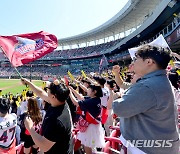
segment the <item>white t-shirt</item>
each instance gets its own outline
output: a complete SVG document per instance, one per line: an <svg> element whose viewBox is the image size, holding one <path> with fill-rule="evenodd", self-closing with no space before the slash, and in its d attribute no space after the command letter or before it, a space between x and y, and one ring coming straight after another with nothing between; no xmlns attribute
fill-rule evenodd
<svg viewBox="0 0 180 154"><path fill-rule="evenodd" d="M27 101L23 101L22 103L21 101L20 110L20 115L24 113L25 112L27 112L28 108L27 106L28 102Z"/></svg>
<svg viewBox="0 0 180 154"><path fill-rule="evenodd" d="M17 121L17 117L16 114L12 113L13 114L8 114L8 115L4 117L0 117L0 146L7 147L9 147L12 143L14 140L16 132Z"/></svg>
<svg viewBox="0 0 180 154"><path fill-rule="evenodd" d="M109 89L106 87L104 87L103 89L102 87L103 97L101 97L101 105L107 107L107 103L110 93L109 94Z"/></svg>

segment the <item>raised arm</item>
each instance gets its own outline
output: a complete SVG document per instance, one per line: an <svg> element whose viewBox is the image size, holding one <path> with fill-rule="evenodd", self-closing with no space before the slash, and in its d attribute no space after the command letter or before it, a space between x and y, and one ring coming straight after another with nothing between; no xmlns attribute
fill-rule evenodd
<svg viewBox="0 0 180 154"><path fill-rule="evenodd" d="M114 98L113 94L114 96L113 91L112 89L109 89L110 94L109 97L107 104L107 108L110 109L112 109L112 105Z"/></svg>
<svg viewBox="0 0 180 154"><path fill-rule="evenodd" d="M120 69L119 65L115 65L114 67L113 65L113 70L112 70L115 76L115 81L119 87L122 87L123 83L123 79L121 77L119 73L120 73Z"/></svg>
<svg viewBox="0 0 180 154"><path fill-rule="evenodd" d="M51 149L51 147L56 143L54 142L49 140L43 136L39 135L34 129L33 127L33 123L30 117L26 117L25 119L25 123L24 121L26 129L28 129L28 131L29 131L32 138L35 143L41 150L41 151L46 152Z"/></svg>
<svg viewBox="0 0 180 154"><path fill-rule="evenodd" d="M125 89L129 88L131 84L128 83L123 81L123 80L119 73L120 73L120 69L119 65L115 65L114 67L113 65L113 70L112 70L115 76L115 81L117 85L121 88Z"/></svg>
<svg viewBox="0 0 180 154"><path fill-rule="evenodd" d="M171 51L171 55L175 57L180 60L180 55L176 53L172 52Z"/></svg>
<svg viewBox="0 0 180 154"><path fill-rule="evenodd" d="M69 95L71 100L74 105L79 106L77 99L75 98L71 90L70 89L70 94Z"/></svg>
<svg viewBox="0 0 180 154"><path fill-rule="evenodd" d="M80 94L70 86L68 87L72 93L76 96L78 100L84 100L84 96L83 96Z"/></svg>
<svg viewBox="0 0 180 154"><path fill-rule="evenodd" d="M24 78L21 79L22 84L27 85L28 85L35 94L44 100L48 102L49 102L48 94L43 90L39 87L34 84L28 80Z"/></svg>
<svg viewBox="0 0 180 154"><path fill-rule="evenodd" d="M96 85L99 84L95 81L94 81L88 77L87 76L87 80L92 84Z"/></svg>
<svg viewBox="0 0 180 154"><path fill-rule="evenodd" d="M88 89L82 84L81 83L80 81L74 80L78 85L79 83L80 88L81 87L86 93Z"/></svg>

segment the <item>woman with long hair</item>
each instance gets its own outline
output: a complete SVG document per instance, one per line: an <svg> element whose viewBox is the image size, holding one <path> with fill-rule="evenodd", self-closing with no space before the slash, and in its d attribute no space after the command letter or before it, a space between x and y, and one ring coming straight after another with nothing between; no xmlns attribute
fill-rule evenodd
<svg viewBox="0 0 180 154"><path fill-rule="evenodd" d="M25 126L28 130L30 133L35 144L39 147L42 152L49 154L57 154L62 153L73 154L73 146L72 127L73 129L72 121L68 104L67 105L66 101L69 96L69 90L65 84L60 83L60 81L56 80L49 85L48 88L47 93L39 87L35 85L31 82L28 80L24 78L20 79L24 85L28 85L36 95L51 104L46 113L46 115L43 120L43 123L41 129L41 134L38 134L33 127L33 122L31 118L30 117L26 117L24 122Z"/></svg>
<svg viewBox="0 0 180 154"><path fill-rule="evenodd" d="M38 106L38 104L36 98L32 97L28 99L28 114L35 124L36 125L38 125L41 121L42 123L42 115Z"/></svg>
<svg viewBox="0 0 180 154"><path fill-rule="evenodd" d="M27 112L25 112L22 116L23 118L21 119L24 119L24 117L28 116L32 119L33 123L33 126L36 132L39 133L41 126L43 117L41 112L38 106L38 105L37 101L35 97L31 97L28 99L28 103L27 105L28 109ZM29 154L31 151L31 147L32 149L32 153L34 154L38 153L37 152L38 147L35 144L28 130L23 126L24 129L22 129L22 133L21 135L23 136L22 139L24 142L24 152L25 154ZM24 123L23 121L22 123Z"/></svg>

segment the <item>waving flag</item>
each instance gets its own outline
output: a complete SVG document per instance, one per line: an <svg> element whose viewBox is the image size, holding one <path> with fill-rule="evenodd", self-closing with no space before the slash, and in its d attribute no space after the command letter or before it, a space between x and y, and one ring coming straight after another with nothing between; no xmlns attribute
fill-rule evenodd
<svg viewBox="0 0 180 154"><path fill-rule="evenodd" d="M157 46L165 48L169 48L167 49L171 50L168 45L162 34L157 37L159 38L157 38L151 42L147 44L154 46ZM141 47L142 46L128 49L130 54L132 60L135 56L135 53L139 50L137 49Z"/></svg>
<svg viewBox="0 0 180 154"><path fill-rule="evenodd" d="M14 67L17 67L23 65L40 58L45 55L51 52L58 47L56 46L58 45L56 36L53 35L46 32L40 31L42 32L34 33L22 34L18 35L8 36L0 36L0 45L1 49L5 54Z"/></svg>
<svg viewBox="0 0 180 154"><path fill-rule="evenodd" d="M128 49L129 51L130 56L132 60L135 58L135 54L138 50L138 47L134 47L136 48L132 48Z"/></svg>
<svg viewBox="0 0 180 154"><path fill-rule="evenodd" d="M99 72L101 73L103 69L107 68L109 64L106 57L104 56L106 55L103 55L100 61L99 68Z"/></svg>

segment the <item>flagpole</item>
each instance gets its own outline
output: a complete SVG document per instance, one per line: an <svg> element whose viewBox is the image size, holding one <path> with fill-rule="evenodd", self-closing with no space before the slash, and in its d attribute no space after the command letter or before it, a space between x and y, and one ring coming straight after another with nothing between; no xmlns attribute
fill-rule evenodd
<svg viewBox="0 0 180 154"><path fill-rule="evenodd" d="M16 67L13 67L16 71L20 78L22 79L22 75L20 73L17 69Z"/></svg>
<svg viewBox="0 0 180 154"><path fill-rule="evenodd" d="M17 69L16 67L15 67L11 64L12 66L15 70L21 79L22 79L22 75L20 73ZM0 48L6 56L7 58L7 56L2 47L1 45ZM10 63L11 63L10 60L8 59Z"/></svg>

